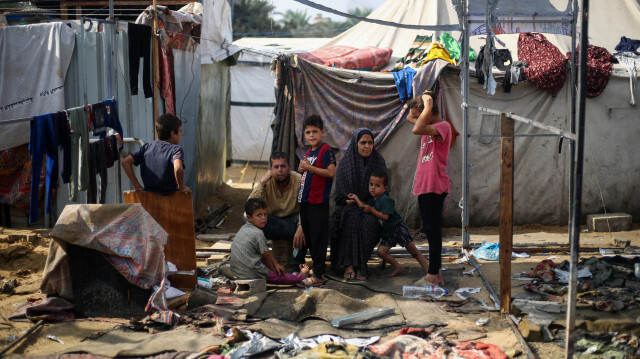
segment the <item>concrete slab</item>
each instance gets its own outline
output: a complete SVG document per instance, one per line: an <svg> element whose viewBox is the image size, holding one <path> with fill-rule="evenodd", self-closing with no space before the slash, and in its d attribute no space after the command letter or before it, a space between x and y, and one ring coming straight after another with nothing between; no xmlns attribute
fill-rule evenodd
<svg viewBox="0 0 640 359"><path fill-rule="evenodd" d="M630 214L622 213L610 213L606 214L593 214L587 215L587 227L589 231L600 232L610 232L628 231L632 229L632 217Z"/></svg>

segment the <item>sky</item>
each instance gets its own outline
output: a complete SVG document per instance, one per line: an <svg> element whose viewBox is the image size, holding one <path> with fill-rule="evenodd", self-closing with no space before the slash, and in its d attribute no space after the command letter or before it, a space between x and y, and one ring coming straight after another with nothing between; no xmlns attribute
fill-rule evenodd
<svg viewBox="0 0 640 359"><path fill-rule="evenodd" d="M316 3L344 12L348 12L348 10L358 7L359 8L367 8L375 9L385 2L385 0L315 0ZM321 13L323 17L328 17L335 21L342 21L343 18L334 14L320 11L297 2L293 0L263 0L272 3L275 7L274 12L279 12L283 13L290 9L293 10L307 10L308 16L315 17L317 13ZM274 14L272 18L279 20L281 16Z"/></svg>

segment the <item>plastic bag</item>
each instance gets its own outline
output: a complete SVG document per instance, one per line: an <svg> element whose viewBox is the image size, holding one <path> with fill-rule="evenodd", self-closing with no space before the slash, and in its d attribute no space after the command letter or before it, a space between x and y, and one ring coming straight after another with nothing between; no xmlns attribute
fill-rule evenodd
<svg viewBox="0 0 640 359"><path fill-rule="evenodd" d="M482 245L471 253L478 259L488 260L495 261L499 259L499 243L490 243L483 240Z"/></svg>

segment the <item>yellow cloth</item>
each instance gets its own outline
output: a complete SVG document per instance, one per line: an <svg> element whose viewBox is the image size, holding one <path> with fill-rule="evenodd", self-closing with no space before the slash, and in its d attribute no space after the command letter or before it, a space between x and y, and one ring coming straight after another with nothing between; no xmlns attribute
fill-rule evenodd
<svg viewBox="0 0 640 359"><path fill-rule="evenodd" d="M279 217L287 217L295 214L299 214L299 204L297 198L300 186L301 176L299 173L292 171L290 174L290 178L289 183L284 192L280 191L274 178L272 178L263 186L258 183L253 190L249 197L250 198L261 198L266 202L268 214Z"/></svg>
<svg viewBox="0 0 640 359"><path fill-rule="evenodd" d="M455 60L450 57L450 54L443 43L442 43L436 41L432 43L430 48L429 48L426 60L421 63L420 66L429 61L438 58L440 58L450 63L455 66L457 65Z"/></svg>
<svg viewBox="0 0 640 359"><path fill-rule="evenodd" d="M318 345L314 348L298 355L293 358L300 359L352 359L358 350L358 347L350 344L344 343L340 343L326 342Z"/></svg>

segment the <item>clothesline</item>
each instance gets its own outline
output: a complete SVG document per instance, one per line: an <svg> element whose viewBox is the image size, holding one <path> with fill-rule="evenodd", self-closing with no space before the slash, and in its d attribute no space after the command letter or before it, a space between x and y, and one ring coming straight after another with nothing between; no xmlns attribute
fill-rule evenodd
<svg viewBox="0 0 640 359"><path fill-rule="evenodd" d="M5 125L24 122L33 120L33 116L29 117L19 118L7 120L0 120L0 126ZM111 98L106 100L115 100L115 97L111 97ZM95 104L91 104L88 106L93 106L99 103L93 103ZM68 111L68 109L64 110L60 110L63 111ZM102 102L103 101L99 102L102 103Z"/></svg>

